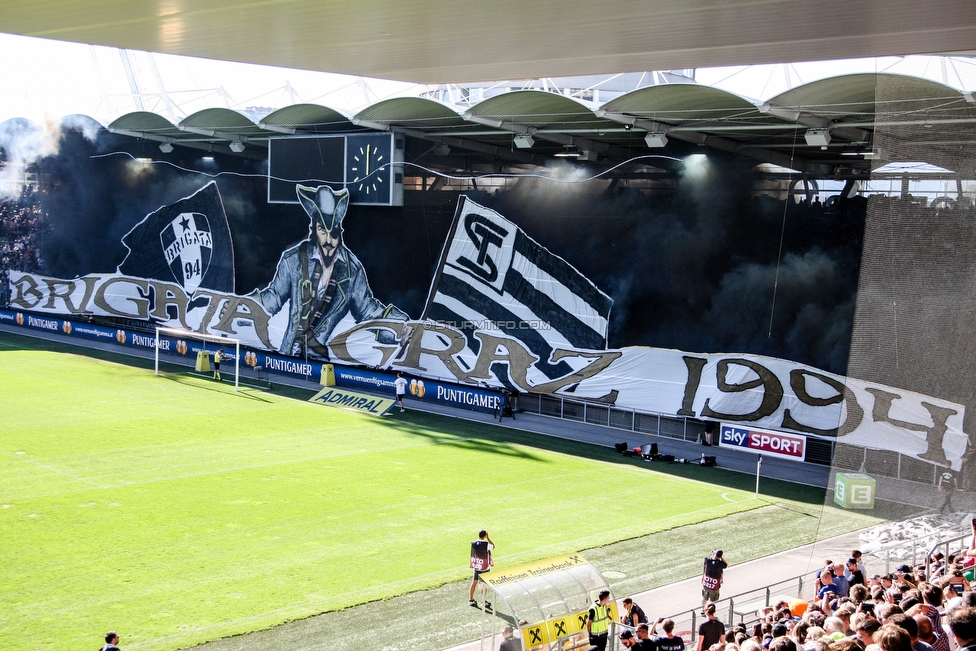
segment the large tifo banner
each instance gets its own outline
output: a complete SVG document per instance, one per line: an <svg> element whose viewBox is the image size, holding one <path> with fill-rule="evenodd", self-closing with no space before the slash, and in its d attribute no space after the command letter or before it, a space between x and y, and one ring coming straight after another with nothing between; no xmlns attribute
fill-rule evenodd
<svg viewBox="0 0 976 651"><path fill-rule="evenodd" d="M10 309L82 317L92 315L142 320L203 333L241 338L251 347L290 357L410 373L436 391L455 391L458 383L472 388L462 399L486 411L498 393L479 394L479 390L504 389L601 402L618 408L702 418L730 424L832 438L845 444L889 450L958 468L968 442L962 429L964 406L949 401L829 373L791 361L754 355L704 354L643 347L605 348L612 300L570 264L549 251L504 217L462 196L420 319L374 297L361 262L342 240L341 224L349 201L345 190L298 187L299 199L310 220L309 237L283 252L270 285L239 296L232 284L233 252L216 186L207 185L194 195L154 212L124 238L130 255L114 272L62 279L12 271L9 276Z"/></svg>

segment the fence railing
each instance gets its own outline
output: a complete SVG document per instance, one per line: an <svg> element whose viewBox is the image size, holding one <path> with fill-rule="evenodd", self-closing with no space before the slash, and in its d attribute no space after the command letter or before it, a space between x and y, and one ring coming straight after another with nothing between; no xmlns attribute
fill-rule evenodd
<svg viewBox="0 0 976 651"><path fill-rule="evenodd" d="M741 593L715 602L716 608L716 618L724 623L727 629L739 624L752 624L760 619L759 610L775 605L780 601L798 598L809 599L814 595L811 588L805 596L806 587L814 585L809 574L797 576L759 588ZM688 647L693 647L697 639L698 626L704 618L698 607L666 616L662 619L672 619L675 623L673 634L682 637ZM619 634L625 630L635 630L626 624L612 623L607 651L620 651L624 648L619 639Z"/></svg>
<svg viewBox="0 0 976 651"><path fill-rule="evenodd" d="M519 406L521 411L644 434L692 442L698 442L706 431L706 422L691 417L682 417L654 412L620 408L603 404L553 395L528 393L519 395ZM806 462L830 466L833 456L835 443L831 440L810 437L807 441ZM713 433L717 444L718 432Z"/></svg>
<svg viewBox="0 0 976 651"><path fill-rule="evenodd" d="M705 432L705 423L697 419L673 416L654 412L644 412L632 409L624 409L604 404L566 398L559 396L528 393L519 396L519 406L522 411L532 413L618 429L694 442L699 440Z"/></svg>
<svg viewBox="0 0 976 651"><path fill-rule="evenodd" d="M942 540L929 548L927 554L925 561L926 569L926 578L928 579L931 566L929 560L935 554L940 552L943 554L943 558L947 558L950 552L956 553L961 549L965 549L969 547L969 543L964 541L973 540L973 534L971 533L962 534L954 538Z"/></svg>

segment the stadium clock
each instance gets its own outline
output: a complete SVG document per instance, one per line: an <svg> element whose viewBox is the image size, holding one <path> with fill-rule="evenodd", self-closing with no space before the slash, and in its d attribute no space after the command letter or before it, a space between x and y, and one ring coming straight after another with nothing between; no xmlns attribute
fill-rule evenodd
<svg viewBox="0 0 976 651"><path fill-rule="evenodd" d="M372 134L367 135L348 136L346 144L346 185L350 191L352 203L377 204L390 204L391 194L393 164L393 134Z"/></svg>

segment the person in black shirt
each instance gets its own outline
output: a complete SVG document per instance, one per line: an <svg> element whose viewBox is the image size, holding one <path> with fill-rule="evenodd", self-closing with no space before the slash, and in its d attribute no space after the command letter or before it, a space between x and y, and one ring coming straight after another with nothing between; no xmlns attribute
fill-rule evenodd
<svg viewBox="0 0 976 651"><path fill-rule="evenodd" d="M650 636L648 623L642 623L636 627L636 638L638 642L635 648L639 651L657 651L657 648Z"/></svg>
<svg viewBox="0 0 976 651"><path fill-rule="evenodd" d="M944 471L939 475L938 486L938 490L944 494L944 500L939 512L942 513L951 512L954 510L951 503L952 492L958 488L958 483L956 473L952 468L950 462L946 461Z"/></svg>
<svg viewBox="0 0 976 651"><path fill-rule="evenodd" d="M474 606L478 605L474 597L479 578L481 574L489 571L493 565L492 552L494 545L485 529L479 532L479 538L471 543L471 556L470 567L474 570L469 592L469 605Z"/></svg>
<svg viewBox="0 0 976 651"><path fill-rule="evenodd" d="M724 641L725 627L724 623L715 618L716 607L714 603L707 603L704 610L707 618L698 628L698 639L695 651L705 651L715 644Z"/></svg>
<svg viewBox="0 0 976 651"><path fill-rule="evenodd" d="M857 566L857 561L853 558L849 558L846 563L847 572L845 574L848 580L849 586L852 587L856 585L866 585L866 581L864 575Z"/></svg>
<svg viewBox="0 0 976 651"><path fill-rule="evenodd" d="M647 617L643 610L629 597L622 600L625 612L621 617L622 623L635 628L642 623L647 623Z"/></svg>
<svg viewBox="0 0 976 651"><path fill-rule="evenodd" d="M704 616L706 603L718 601L724 571L728 566L727 562L723 559L723 550L715 550L712 557L705 558L704 562L702 578L702 613Z"/></svg>
<svg viewBox="0 0 976 651"><path fill-rule="evenodd" d="M672 619L664 619L663 621L659 618L651 629L653 635L659 623L666 635L662 636L655 635L650 639L658 651L685 651L685 644L683 639L679 636L672 635L675 623Z"/></svg>
<svg viewBox="0 0 976 651"><path fill-rule="evenodd" d="M514 632L512 626L504 626L502 633L503 640L499 647L499 651L522 651L522 647L521 642L518 638L514 636Z"/></svg>

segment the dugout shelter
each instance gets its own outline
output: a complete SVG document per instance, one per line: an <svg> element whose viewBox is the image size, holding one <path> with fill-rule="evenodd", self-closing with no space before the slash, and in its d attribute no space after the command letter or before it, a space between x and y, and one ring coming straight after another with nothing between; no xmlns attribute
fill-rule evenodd
<svg viewBox="0 0 976 651"><path fill-rule="evenodd" d="M571 554L481 575L478 589L483 599L493 606L483 608L481 643L481 649L492 649L492 639L500 630L499 620L504 620L518 632L525 650L587 647L587 635L585 626L587 610L603 589L611 591L610 608L611 621L618 621L615 598L609 585L601 573L579 554Z"/></svg>

